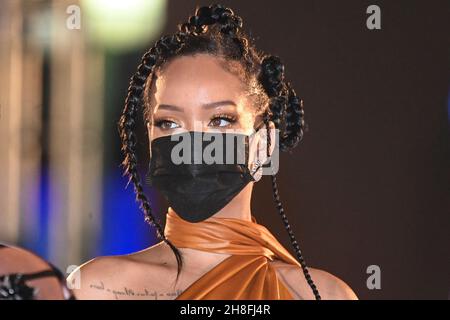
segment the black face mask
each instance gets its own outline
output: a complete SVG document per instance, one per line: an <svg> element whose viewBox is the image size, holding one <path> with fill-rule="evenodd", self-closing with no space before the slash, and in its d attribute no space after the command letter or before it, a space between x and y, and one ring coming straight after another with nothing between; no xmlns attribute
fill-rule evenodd
<svg viewBox="0 0 450 320"><path fill-rule="evenodd" d="M190 131L154 139L151 144L151 155L150 168L148 177L150 185L158 189L165 197L171 206L180 217L189 222L199 222L212 216L225 206L250 182L254 180L248 167L249 151L249 136L245 134L200 132ZM176 157L175 162L172 157Z"/></svg>

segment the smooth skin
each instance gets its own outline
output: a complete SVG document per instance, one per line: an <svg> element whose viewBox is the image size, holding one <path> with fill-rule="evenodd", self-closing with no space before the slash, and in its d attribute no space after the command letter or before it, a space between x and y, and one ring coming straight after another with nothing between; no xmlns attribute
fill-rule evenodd
<svg viewBox="0 0 450 320"><path fill-rule="evenodd" d="M217 57L206 54L197 54L192 56L178 57L166 64L153 84L150 94L150 103L152 107L149 113L150 121L147 127L150 141L155 138L184 131L221 131L227 129L236 129L248 134L252 133L254 125L261 120L261 113L246 92L244 84L240 77L224 68ZM175 257L168 245L162 241L150 247L135 253L118 256L98 257L85 263L68 276L68 282L80 287L73 290L77 299L173 299L206 273L230 255L206 252L189 248L178 248L184 257L184 266L176 283L177 264ZM275 259L271 263L295 299L315 299L305 279L301 268ZM358 299L351 288L341 280L327 272L313 268L309 268L312 277L323 299ZM251 201L252 189L255 182L251 182L222 209L212 217L236 218L251 221ZM262 147L258 141L250 151L254 153ZM273 122L269 125L274 128Z"/></svg>

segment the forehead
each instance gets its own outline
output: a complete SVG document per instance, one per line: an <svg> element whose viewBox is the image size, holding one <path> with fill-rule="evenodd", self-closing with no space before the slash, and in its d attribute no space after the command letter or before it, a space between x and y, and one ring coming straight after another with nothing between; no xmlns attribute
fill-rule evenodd
<svg viewBox="0 0 450 320"><path fill-rule="evenodd" d="M152 93L150 98L153 106L161 103L179 105L186 107L222 100L233 100L237 102L245 98L245 86L242 80L236 73L238 68L234 68L236 72L231 72L223 66L225 62L220 58L206 54L199 54L191 56L186 56L178 57L166 64L157 74L156 80L152 86Z"/></svg>

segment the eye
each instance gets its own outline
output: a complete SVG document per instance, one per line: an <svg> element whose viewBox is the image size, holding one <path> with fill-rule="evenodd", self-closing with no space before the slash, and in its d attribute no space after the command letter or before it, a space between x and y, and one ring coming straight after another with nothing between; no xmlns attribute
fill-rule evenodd
<svg viewBox="0 0 450 320"><path fill-rule="evenodd" d="M212 117L208 125L214 127L226 127L231 125L237 121L236 116L229 115L225 114L220 114L222 115L216 115Z"/></svg>
<svg viewBox="0 0 450 320"><path fill-rule="evenodd" d="M160 120L155 120L154 123L155 126L160 128L163 130L168 130L178 128L180 127L176 122L168 119L158 119Z"/></svg>

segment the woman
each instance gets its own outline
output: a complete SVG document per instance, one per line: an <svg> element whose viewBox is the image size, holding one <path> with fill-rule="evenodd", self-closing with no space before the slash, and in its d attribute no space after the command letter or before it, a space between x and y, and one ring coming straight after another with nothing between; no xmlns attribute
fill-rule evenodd
<svg viewBox="0 0 450 320"><path fill-rule="evenodd" d="M280 130L279 146L282 151L288 151L295 147L302 138L304 125L302 105L291 85L284 78L284 68L279 58L259 52L242 29L242 19L231 10L220 5L198 8L188 22L179 25L177 34L162 37L143 57L136 73L131 80L125 105L119 124L125 157L123 164L134 186L147 222L156 228L160 243L134 254L96 258L84 264L69 277L69 282L80 276L81 288L73 290L77 299L356 299L355 294L344 282L326 272L307 267L279 199L275 175L271 176L276 206L288 232L296 254L295 259L265 227L257 223L251 212L250 206L253 184L262 177L262 163L268 162L276 147L276 133ZM236 164L186 163L175 165L170 157L175 146L171 137L187 133L191 138L197 133L217 133L216 138L232 136L236 132L234 137L243 138L245 148L245 163ZM150 183L163 193L170 205L164 229L154 217L137 170L135 125L141 111L147 126L150 144ZM226 146L225 152L240 151L232 145L230 150ZM207 150L202 141L200 151ZM265 158L256 156L264 151Z"/></svg>

